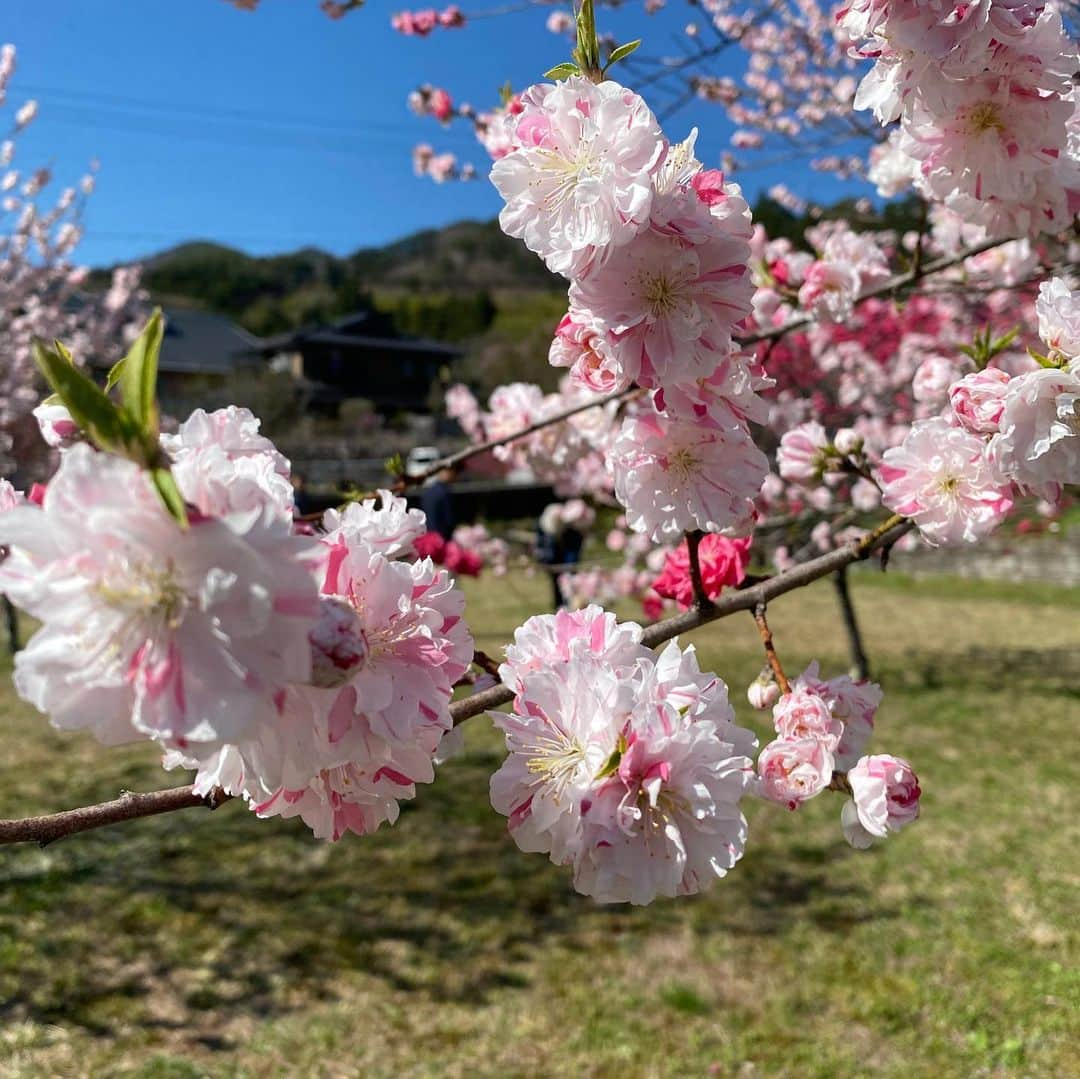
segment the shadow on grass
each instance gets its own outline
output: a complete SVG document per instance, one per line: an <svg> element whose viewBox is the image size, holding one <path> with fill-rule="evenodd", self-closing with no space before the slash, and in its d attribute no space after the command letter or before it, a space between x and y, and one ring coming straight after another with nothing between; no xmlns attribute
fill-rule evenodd
<svg viewBox="0 0 1080 1079"><path fill-rule="evenodd" d="M1017 647L997 648L976 646L959 653L944 654L919 651L908 651L899 665L893 661L880 677L886 684L899 685L909 689L938 689L947 686L951 691L980 690L1019 690L1030 688L1080 699L1080 652L1073 648L1055 648Z"/></svg>
<svg viewBox="0 0 1080 1079"><path fill-rule="evenodd" d="M405 809L395 830L331 846L315 843L298 822L260 822L233 803L212 815L179 814L78 838L41 851L24 849L0 857L0 1018L73 1026L106 1038L133 1027L173 1030L212 1049L232 1046L228 1023L246 1017L266 1017L337 996L344 982L359 977L437 1001L485 1003L494 992L529 986L533 961L542 953L596 949L629 935L636 945L653 935L678 932L771 934L782 931L798 910L824 931L841 933L858 921L895 916L835 871L844 857L834 849L796 848L790 858L758 850L706 897L640 909L598 906L572 892L569 874L538 856L518 853L486 801L487 779L500 760L495 753L474 752L448 766L440 781Z"/></svg>

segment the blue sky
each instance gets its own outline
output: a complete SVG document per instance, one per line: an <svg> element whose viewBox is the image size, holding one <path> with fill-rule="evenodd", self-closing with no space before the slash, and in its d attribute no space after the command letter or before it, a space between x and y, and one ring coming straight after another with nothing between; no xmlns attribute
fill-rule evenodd
<svg viewBox="0 0 1080 1079"><path fill-rule="evenodd" d="M41 102L40 116L19 142L19 164L24 168L50 163L59 183L72 183L95 156L102 163L97 191L90 202L80 259L94 266L135 258L188 239L212 239L259 255L314 245L340 254L464 218L491 218L500 204L487 181L439 186L412 177L410 150L421 139L483 167L484 155L466 124L444 130L433 120L417 120L405 107L406 94L424 80L446 87L458 99L483 108L497 99L497 86L508 80L519 88L567 56L564 41L543 29L548 8L477 21L464 30L436 32L426 39L404 38L390 30L389 15L400 8L425 6L408 0L368 0L367 7L336 23L323 16L314 0L264 0L256 13L241 12L222 0L6 0L3 36L18 48L18 68L9 93L9 110L33 96ZM603 25L623 41L643 35L652 54L673 51L673 38L693 11L674 0L669 14L649 19L636 11L603 12ZM680 138L693 123L702 128L698 155L714 166L732 129L717 107L696 103L665 124L670 136ZM788 164L740 176L750 196L779 180L825 200L845 190Z"/></svg>

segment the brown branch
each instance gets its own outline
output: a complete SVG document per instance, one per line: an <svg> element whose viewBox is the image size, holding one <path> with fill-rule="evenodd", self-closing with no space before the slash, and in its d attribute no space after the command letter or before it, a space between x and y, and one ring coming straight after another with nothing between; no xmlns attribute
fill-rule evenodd
<svg viewBox="0 0 1080 1079"><path fill-rule="evenodd" d="M43 847L57 840L77 833L131 820L189 808L201 808L215 809L230 797L218 788L203 796L196 794L192 785L146 793L125 792L112 801L57 813L14 820L0 820L0 843L36 842Z"/></svg>
<svg viewBox="0 0 1080 1079"><path fill-rule="evenodd" d="M579 404L540 420L511 434L470 446L434 462L427 470L415 476L403 476L399 481L400 488L421 484L444 469L455 467L476 456L513 442L573 417L579 413L623 399L641 391L639 387L633 386L625 390Z"/></svg>
<svg viewBox="0 0 1080 1079"><path fill-rule="evenodd" d="M642 643L652 648L683 633L742 610L753 610L779 596L807 585L843 567L867 558L876 549L891 545L912 527L912 523L894 515L861 539L723 597L704 608L694 608L653 625L644 631ZM148 793L126 793L113 801L37 817L0 821L0 844L34 842L44 845L73 834L126 821L181 809L202 807L214 809L231 797L217 788L204 798L195 794L192 785ZM513 699L513 692L504 685L497 685L453 702L448 709L455 725L484 712L501 707Z"/></svg>
<svg viewBox="0 0 1080 1079"><path fill-rule="evenodd" d="M679 635L739 611L750 610L835 572L840 568L865 559L877 549L893 543L912 528L913 524L899 516L892 516L859 540L845 544L814 559L793 567L783 573L753 583L722 596L703 610L693 608L657 623L645 629L642 640L645 645L653 648ZM504 686L497 686L454 702L450 709L455 725L485 711L500 707L513 699L513 692Z"/></svg>
<svg viewBox="0 0 1080 1079"><path fill-rule="evenodd" d="M784 671L774 645L773 637L766 618L766 604L763 602L756 605L753 611L754 619L757 625L768 663L773 673L782 694L786 695L791 692L791 686Z"/></svg>
<svg viewBox="0 0 1080 1079"><path fill-rule="evenodd" d="M697 608L702 609L710 607L712 602L705 589L702 577L699 553L699 547L704 534L699 530L693 530L686 533L690 577Z"/></svg>

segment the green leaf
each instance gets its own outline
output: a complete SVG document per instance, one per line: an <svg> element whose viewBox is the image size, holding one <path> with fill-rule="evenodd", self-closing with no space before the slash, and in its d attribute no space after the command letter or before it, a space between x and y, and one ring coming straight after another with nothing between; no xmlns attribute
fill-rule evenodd
<svg viewBox="0 0 1080 1079"><path fill-rule="evenodd" d="M390 475L396 478L404 477L405 469L404 461L400 453L396 453L385 461L385 468Z"/></svg>
<svg viewBox="0 0 1080 1079"><path fill-rule="evenodd" d="M612 51L607 66L608 68L618 62L630 55L641 45L641 40L638 39L633 41L619 46Z"/></svg>
<svg viewBox="0 0 1080 1079"><path fill-rule="evenodd" d="M513 98L514 94L512 84L508 80L500 87L498 92L501 104L504 106L508 105Z"/></svg>
<svg viewBox="0 0 1080 1079"><path fill-rule="evenodd" d="M174 478L168 468L157 466L150 469L151 480L165 507L184 529L189 524L185 503Z"/></svg>
<svg viewBox="0 0 1080 1079"><path fill-rule="evenodd" d="M1067 362L1063 359L1059 360L1053 357L1041 354L1030 347L1027 348L1028 353L1041 367L1049 369L1062 369L1067 366Z"/></svg>
<svg viewBox="0 0 1080 1079"><path fill-rule="evenodd" d="M73 419L91 441L101 449L120 454L125 453L135 434L130 421L93 381L71 364L69 354L58 341L52 350L36 340L32 346L35 362L50 385L70 412Z"/></svg>
<svg viewBox="0 0 1080 1079"><path fill-rule="evenodd" d="M580 74L580 69L576 64L568 62L564 62L550 69L544 73L544 77L555 80L563 79L575 75Z"/></svg>
<svg viewBox="0 0 1080 1079"><path fill-rule="evenodd" d="M110 370L107 377L105 387L105 392L109 393L119 382L126 364L126 356L117 362Z"/></svg>
<svg viewBox="0 0 1080 1079"><path fill-rule="evenodd" d="M164 333L164 327L161 309L157 308L123 360L119 378L122 400L125 409L135 422L140 432L149 440L156 441L158 434L158 421L156 401L156 386L159 355Z"/></svg>

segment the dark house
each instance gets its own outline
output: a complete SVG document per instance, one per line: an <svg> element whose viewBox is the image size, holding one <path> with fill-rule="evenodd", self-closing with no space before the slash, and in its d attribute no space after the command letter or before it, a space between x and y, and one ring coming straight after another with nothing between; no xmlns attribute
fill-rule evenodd
<svg viewBox="0 0 1080 1079"><path fill-rule="evenodd" d="M380 412L430 412L432 386L448 380L451 364L461 356L461 349L434 341L397 334L389 317L370 310L345 316L328 325L302 328L263 339L255 349L275 369L289 371L305 388L309 408L334 415L344 399L361 398L371 401Z"/></svg>
<svg viewBox="0 0 1080 1079"><path fill-rule="evenodd" d="M229 381L242 372L258 374L263 366L253 351L260 341L224 316L197 309L169 308L164 311L165 329L159 361L158 393L163 412L182 416L196 406L212 407L218 398L227 393Z"/></svg>

